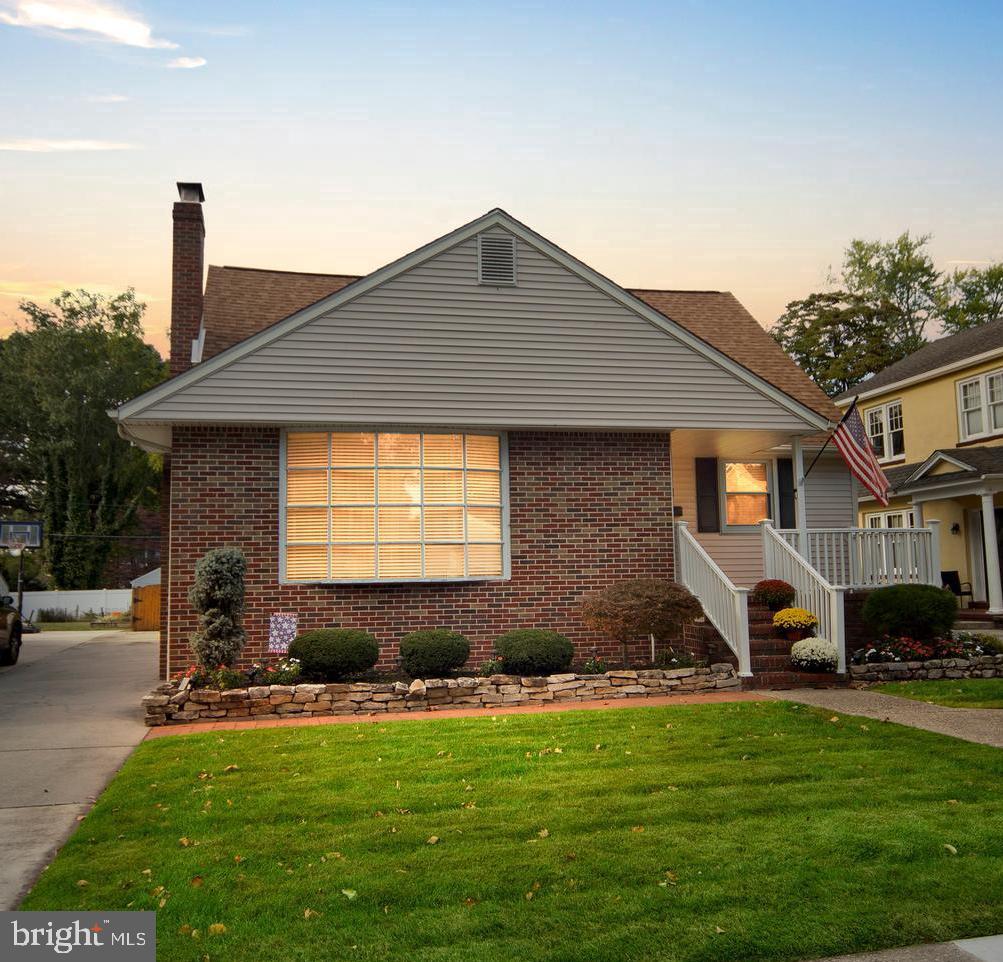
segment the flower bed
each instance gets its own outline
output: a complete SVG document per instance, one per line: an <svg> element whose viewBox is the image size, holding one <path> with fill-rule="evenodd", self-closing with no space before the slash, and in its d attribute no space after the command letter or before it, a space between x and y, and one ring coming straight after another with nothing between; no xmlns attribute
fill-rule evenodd
<svg viewBox="0 0 1003 962"><path fill-rule="evenodd" d="M497 707L595 699L657 696L739 688L740 682L732 665L720 662L709 667L691 667L674 669L616 670L596 675L566 673L540 677L494 675L484 678L467 677L380 683L371 682L281 685L262 685L224 690L191 688L188 679L161 685L142 700L148 726L244 719L275 719L295 715L367 715L375 713L425 711L456 707Z"/></svg>

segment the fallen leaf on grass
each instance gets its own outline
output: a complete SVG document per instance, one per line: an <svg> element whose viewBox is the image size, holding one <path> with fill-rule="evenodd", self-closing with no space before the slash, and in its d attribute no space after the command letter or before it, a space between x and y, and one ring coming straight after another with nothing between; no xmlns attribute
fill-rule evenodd
<svg viewBox="0 0 1003 962"><path fill-rule="evenodd" d="M644 826L640 825L631 827L631 831L634 833L643 833L645 830Z"/></svg>
<svg viewBox="0 0 1003 962"><path fill-rule="evenodd" d="M440 840L438 836L432 835L426 840L426 844L433 845L437 844Z"/></svg>
<svg viewBox="0 0 1003 962"><path fill-rule="evenodd" d="M213 923L208 926L207 932L211 935L222 935L226 933L227 929L225 925L221 923Z"/></svg>
<svg viewBox="0 0 1003 962"><path fill-rule="evenodd" d="M79 879L76 883L78 887L85 887L89 885L89 881L83 879Z"/></svg>
<svg viewBox="0 0 1003 962"><path fill-rule="evenodd" d="M543 828L537 832L538 838L547 838L550 834L548 828Z"/></svg>
<svg viewBox="0 0 1003 962"><path fill-rule="evenodd" d="M340 892L349 900L353 900L356 898L357 894L356 890L348 889L344 889Z"/></svg>
<svg viewBox="0 0 1003 962"><path fill-rule="evenodd" d="M197 888L202 887L204 881L203 876L197 875L192 877L190 881L190 886Z"/></svg>
<svg viewBox="0 0 1003 962"><path fill-rule="evenodd" d="M726 931L724 929L718 926L715 926L715 933L718 934L722 934Z"/></svg>
<svg viewBox="0 0 1003 962"><path fill-rule="evenodd" d="M955 846L948 843L944 843L943 848L946 850L952 855L957 855L958 851Z"/></svg>
<svg viewBox="0 0 1003 962"><path fill-rule="evenodd" d="M223 772L226 773L237 771L239 771L239 766L235 764L231 764L224 767Z"/></svg>
<svg viewBox="0 0 1003 962"><path fill-rule="evenodd" d="M311 908L304 909L303 917L308 920L315 917L319 917L321 913L316 911Z"/></svg>
<svg viewBox="0 0 1003 962"><path fill-rule="evenodd" d="M233 859L235 863L239 864L243 862L245 860L243 856L238 854L239 855L234 855Z"/></svg>
<svg viewBox="0 0 1003 962"><path fill-rule="evenodd" d="M477 904L477 900L469 897L464 900L464 905L469 908Z"/></svg>
<svg viewBox="0 0 1003 962"><path fill-rule="evenodd" d="M182 837L178 840L181 847L188 847L192 845L192 840L188 837Z"/></svg>
<svg viewBox="0 0 1003 962"><path fill-rule="evenodd" d="M839 715L838 717L834 715L828 720L832 723L836 723L840 721Z"/></svg>

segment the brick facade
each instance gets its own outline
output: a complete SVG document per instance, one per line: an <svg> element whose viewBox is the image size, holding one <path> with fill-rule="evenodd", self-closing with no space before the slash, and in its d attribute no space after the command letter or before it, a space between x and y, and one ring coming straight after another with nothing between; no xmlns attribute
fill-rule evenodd
<svg viewBox="0 0 1003 962"><path fill-rule="evenodd" d="M201 324L203 311L203 294L204 246L205 228L201 204L189 202L176 202L173 208L173 243L170 348L170 375L176 375L191 367L192 341L197 338Z"/></svg>
<svg viewBox="0 0 1003 962"><path fill-rule="evenodd" d="M298 613L300 629L331 626L360 627L372 631L382 645L380 667L394 668L399 638L408 631L425 627L449 627L463 632L471 640L473 665L491 656L493 638L509 629L532 626L556 628L571 637L583 658L596 646L601 655L618 658L618 645L583 628L578 615L578 601L585 592L628 577L674 575L670 449L668 434L513 432L509 434L509 482L512 573L508 581L375 586L279 585L279 431L275 428L175 426L171 469L169 576L166 599L170 672L181 670L192 661L188 646L197 619L186 598L196 560L209 548L230 545L241 547L248 559L245 663L264 656L270 614L279 610ZM632 656L645 657L648 646L639 644Z"/></svg>

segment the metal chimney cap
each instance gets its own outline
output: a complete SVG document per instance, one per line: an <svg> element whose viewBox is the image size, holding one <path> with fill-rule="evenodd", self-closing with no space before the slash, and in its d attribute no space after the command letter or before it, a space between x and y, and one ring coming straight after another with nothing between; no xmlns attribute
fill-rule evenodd
<svg viewBox="0 0 1003 962"><path fill-rule="evenodd" d="M203 203L206 200L201 182L177 182L177 187L181 202Z"/></svg>

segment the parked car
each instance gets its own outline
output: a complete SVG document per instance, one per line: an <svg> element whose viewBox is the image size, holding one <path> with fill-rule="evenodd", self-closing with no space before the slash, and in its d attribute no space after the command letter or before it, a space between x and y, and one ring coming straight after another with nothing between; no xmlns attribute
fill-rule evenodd
<svg viewBox="0 0 1003 962"><path fill-rule="evenodd" d="M14 606L14 600L10 595L0 596L0 665L12 665L17 662L22 642L22 624L20 614Z"/></svg>

